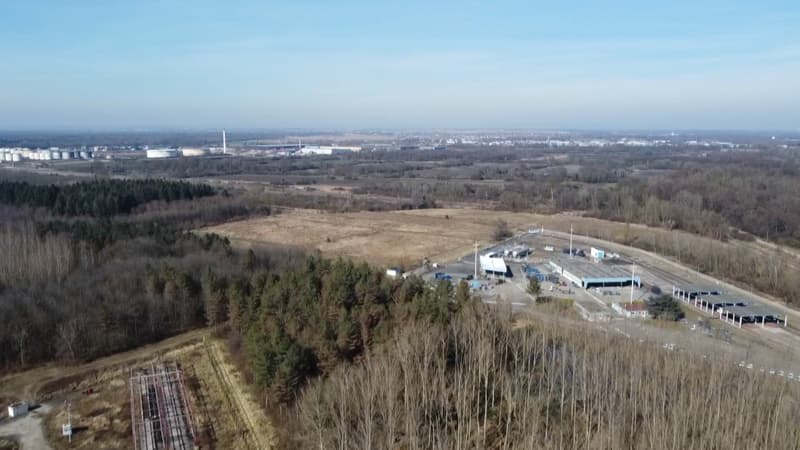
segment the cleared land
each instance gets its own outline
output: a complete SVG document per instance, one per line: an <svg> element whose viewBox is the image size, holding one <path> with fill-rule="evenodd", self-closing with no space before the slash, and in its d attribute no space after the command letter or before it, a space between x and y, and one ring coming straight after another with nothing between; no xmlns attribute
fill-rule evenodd
<svg viewBox="0 0 800 450"><path fill-rule="evenodd" d="M249 449L253 448L268 449L277 446L274 430L234 366L227 361L227 352L222 342L209 338L207 330L197 330L154 344L82 365L69 367L53 365L11 375L0 380L0 394L9 402L13 399L44 400L40 414L44 419L40 427L38 422L29 422L33 432L41 431L50 443L37 448L132 449L129 378L131 368L149 365L152 361L165 360L177 362L184 374L188 395L195 417L199 448ZM75 433L71 447L60 434L62 423L66 422L65 400L71 403L71 415Z"/></svg>
<svg viewBox="0 0 800 450"><path fill-rule="evenodd" d="M424 256L435 262L456 258L469 251L476 239L484 245L488 240L498 218L507 221L512 229L526 229L528 225L536 223L541 216L522 213L509 213L472 209L438 209L382 212L331 213L314 210L288 209L275 216L238 221L208 228L204 230L224 235L239 243L273 243L318 249L326 256L346 256L380 265L418 265Z"/></svg>

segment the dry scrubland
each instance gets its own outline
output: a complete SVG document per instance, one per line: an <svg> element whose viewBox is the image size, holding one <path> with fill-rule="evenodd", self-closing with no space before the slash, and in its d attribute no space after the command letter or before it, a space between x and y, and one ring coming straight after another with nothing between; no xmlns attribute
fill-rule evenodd
<svg viewBox="0 0 800 450"><path fill-rule="evenodd" d="M346 256L376 264L387 265L397 264L416 265L426 256L433 261L442 261L461 256L472 249L475 239L486 243L496 221L501 218L507 221L512 228L527 229L527 225L537 223L539 216L533 214L509 213L472 209L435 209L379 212L331 213L316 210L288 209L274 216L229 223L204 229L230 237L234 242L249 243L270 243L285 244L318 249L326 256Z"/></svg>

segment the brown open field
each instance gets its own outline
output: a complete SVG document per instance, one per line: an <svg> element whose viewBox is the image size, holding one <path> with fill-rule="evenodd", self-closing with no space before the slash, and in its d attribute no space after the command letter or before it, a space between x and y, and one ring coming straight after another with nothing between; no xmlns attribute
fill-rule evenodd
<svg viewBox="0 0 800 450"><path fill-rule="evenodd" d="M506 220L513 229L526 229L531 225L538 223L539 216L533 214L511 213L472 209L438 209L382 212L328 213L315 210L289 209L274 216L229 223L205 229L229 237L236 243L274 243L318 249L324 254L330 256L346 256L376 264L388 265L399 264L409 266L418 265L424 256L434 261L441 261L457 257L469 252L476 240L482 243L488 242L495 222L500 218Z"/></svg>

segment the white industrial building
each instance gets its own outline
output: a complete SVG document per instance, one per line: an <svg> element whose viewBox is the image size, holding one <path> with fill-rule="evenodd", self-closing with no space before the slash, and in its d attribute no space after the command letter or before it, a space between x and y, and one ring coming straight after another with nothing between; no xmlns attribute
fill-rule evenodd
<svg viewBox="0 0 800 450"><path fill-rule="evenodd" d="M496 253L488 253L480 256L479 260L482 272L489 275L501 275L505 276L508 271L508 268L502 256Z"/></svg>
<svg viewBox="0 0 800 450"><path fill-rule="evenodd" d="M85 159L86 160L93 159L94 153L90 151L80 150L62 150L55 147L46 149L10 148L0 148L0 162L44 161L59 160Z"/></svg>
<svg viewBox="0 0 800 450"><path fill-rule="evenodd" d="M149 159L157 159L176 158L180 156L180 152L176 149L168 148L162 149L150 149L146 150L146 157Z"/></svg>
<svg viewBox="0 0 800 450"><path fill-rule="evenodd" d="M182 157L190 157L205 156L210 154L209 149L200 148L196 148L182 147L180 150Z"/></svg>
<svg viewBox="0 0 800 450"><path fill-rule="evenodd" d="M300 155L334 155L361 151L362 147L348 146L313 146L305 145L296 153Z"/></svg>

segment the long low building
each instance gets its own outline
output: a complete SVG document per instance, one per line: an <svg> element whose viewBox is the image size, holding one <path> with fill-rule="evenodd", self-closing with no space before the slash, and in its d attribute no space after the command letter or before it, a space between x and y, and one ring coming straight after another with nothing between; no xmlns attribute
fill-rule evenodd
<svg viewBox="0 0 800 450"><path fill-rule="evenodd" d="M576 285L586 289L597 287L615 287L632 285L641 286L641 278L632 274L629 266L622 266L614 264L608 264L601 262L591 262L581 258L575 257L556 261L550 261L550 266L559 274Z"/></svg>
<svg viewBox="0 0 800 450"><path fill-rule="evenodd" d="M759 325L763 327L769 325L778 325L787 326L788 315L780 313L768 307L741 297L724 293L719 288L704 286L673 286L672 296L709 314L719 315L719 319L734 326L742 327L744 325Z"/></svg>
<svg viewBox="0 0 800 450"><path fill-rule="evenodd" d="M693 300L699 297L713 295L721 295L722 291L717 287L712 286L690 285L686 285L682 286L673 286L673 296L686 300Z"/></svg>

